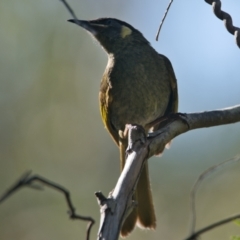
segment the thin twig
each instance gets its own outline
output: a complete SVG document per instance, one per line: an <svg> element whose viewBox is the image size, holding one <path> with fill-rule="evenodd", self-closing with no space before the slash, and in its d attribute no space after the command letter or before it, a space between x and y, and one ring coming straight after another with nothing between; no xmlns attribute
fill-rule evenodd
<svg viewBox="0 0 240 240"><path fill-rule="evenodd" d="M194 184L191 192L190 199L190 211L191 215L190 228L190 234L193 234L194 230L195 232L196 220L196 194L199 187L203 180L207 177L213 173L221 167L221 168L226 164L232 163L236 162L240 160L240 156L239 155L229 159L228 159L220 163L209 168L202 173L200 175Z"/></svg>
<svg viewBox="0 0 240 240"><path fill-rule="evenodd" d="M220 20L224 21L225 26L229 33L230 33L235 36L235 40L238 47L240 48L240 36L239 38L240 32L240 28L237 27L233 25L233 22L230 14L221 10L221 1L219 0L205 0L205 2L211 5L212 5L213 11L217 18L218 17Z"/></svg>
<svg viewBox="0 0 240 240"><path fill-rule="evenodd" d="M72 16L73 16L74 20L78 20L77 16L76 15L68 3L64 0L60 0L64 5Z"/></svg>
<svg viewBox="0 0 240 240"><path fill-rule="evenodd" d="M42 185L41 188L37 185L35 185L35 182L40 182L40 183L59 191L64 194L69 209L68 213L71 219L76 219L86 221L90 222L89 223L87 227L86 240L90 240L90 232L92 227L95 222L94 218L79 215L77 214L71 200L70 193L67 189L40 176L36 175L30 176L31 172L29 171L22 175L22 176L15 184L0 197L0 203L1 203L5 200L12 194L18 190L22 187L27 186L27 187L31 187L38 190L40 189L42 190L43 189Z"/></svg>
<svg viewBox="0 0 240 240"><path fill-rule="evenodd" d="M202 234L211 230L222 225L223 225L232 221L240 218L240 214L238 214L233 216L232 216L225 219L219 221L207 226L208 227L205 227L199 230L188 237L183 240L196 240L198 236L199 237Z"/></svg>
<svg viewBox="0 0 240 240"><path fill-rule="evenodd" d="M173 3L173 0L170 0L169 4L168 5L164 15L160 24L158 31L156 35L156 41L158 41L159 36L162 26L167 15L172 3Z"/></svg>

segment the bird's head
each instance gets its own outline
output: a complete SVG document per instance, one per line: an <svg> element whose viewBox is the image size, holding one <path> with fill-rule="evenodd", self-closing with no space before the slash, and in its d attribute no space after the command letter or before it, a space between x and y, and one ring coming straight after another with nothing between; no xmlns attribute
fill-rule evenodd
<svg viewBox="0 0 240 240"><path fill-rule="evenodd" d="M102 18L98 19L89 21L72 19L67 21L77 24L86 30L94 36L102 46L109 54L114 53L121 51L128 46L135 46L139 42L148 44L148 42L139 31L126 22L117 19L111 18Z"/></svg>

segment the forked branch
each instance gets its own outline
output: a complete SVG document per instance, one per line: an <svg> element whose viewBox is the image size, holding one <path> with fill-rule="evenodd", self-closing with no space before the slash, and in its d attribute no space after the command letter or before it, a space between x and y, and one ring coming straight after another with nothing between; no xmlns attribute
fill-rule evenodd
<svg viewBox="0 0 240 240"><path fill-rule="evenodd" d="M37 175L31 175L31 171L28 171L11 187L1 196L0 197L0 204L5 200L11 195L22 188L23 187L30 187L34 189L41 190L43 190L43 185L45 185L54 189L60 192L64 195L69 209L68 213L70 218L75 220L76 219L85 221L89 222L87 227L86 236L86 240L90 240L90 232L92 227L95 222L93 218L76 214L76 212L71 200L70 193L68 190L60 185L53 182L47 179ZM39 183L41 184L36 184Z"/></svg>
<svg viewBox="0 0 240 240"><path fill-rule="evenodd" d="M128 148L126 163L124 168L112 194L107 198L105 200L106 204L109 201L113 207L106 205L104 209L102 210L101 223L99 230L99 239L109 239L114 240L118 239L120 228L126 216L135 204L131 202L131 198L140 175L144 162L152 156L160 152L164 151L165 145L177 136L188 131L195 129L215 126L232 123L240 122L240 105L234 107L218 110L200 113L180 114L180 113L171 115L168 120L164 119L166 123L165 127L156 132L149 134L149 136L144 138L144 133L142 132L142 128L136 125L132 125L132 127L128 127L129 131L129 136L134 136L134 139L130 139L131 144ZM209 227L204 229L201 233L202 233L209 229L212 229L210 225ZM218 226L217 222L214 226Z"/></svg>

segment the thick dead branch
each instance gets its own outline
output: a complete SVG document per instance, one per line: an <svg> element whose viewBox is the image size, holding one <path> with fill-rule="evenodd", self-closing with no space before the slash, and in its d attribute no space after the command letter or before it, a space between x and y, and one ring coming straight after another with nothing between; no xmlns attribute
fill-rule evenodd
<svg viewBox="0 0 240 240"><path fill-rule="evenodd" d="M218 110L200 113L182 114L177 114L170 116L169 121L162 129L156 132L152 133L146 138L143 137L144 135L141 128L137 126L133 126L129 128L129 137L134 136L134 139L131 139L131 146L129 146L127 155L126 164L122 173L112 194L108 198L104 199L104 205L100 204L101 208L101 223L100 225L98 239L116 240L119 236L119 232L124 219L134 206L134 203L131 202L131 197L135 189L143 165L146 160L157 153L162 152L168 142L177 136L185 132L195 129L209 127L238 122L240 121L240 105L234 107Z"/></svg>
<svg viewBox="0 0 240 240"><path fill-rule="evenodd" d="M160 152L164 150L165 145L177 136L188 131L200 128L204 128L217 126L222 125L239 122L240 120L240 105L236 106L218 110L195 113L183 114L177 114L180 116L175 118L173 114L173 120L162 129L149 135L148 139L149 143L149 157L153 156L158 152Z"/></svg>
<svg viewBox="0 0 240 240"><path fill-rule="evenodd" d="M101 209L101 218L98 236L98 240L114 240L118 239L122 223L126 217L136 205L138 203L132 202L132 196L135 190L144 162L149 158L155 154L163 151L167 143L178 135L193 129L209 127L238 122L240 121L240 105L234 107L218 110L200 113L182 114L178 113L170 116L168 120L165 119L166 125L158 131L150 134L146 137L143 129L141 126L133 125L127 126L129 139L129 144L126 155L127 157L125 166L115 187L113 192L111 192L108 198L104 197L102 193L98 192L96 196ZM90 222L87 233L87 238L88 240L91 227L94 221L91 217L83 217L75 214L75 210L70 200L70 194L66 189L37 175L31 177L28 172L0 198L0 202L5 200L10 195L23 186L28 186L37 189L42 189L42 186L34 184L36 181L54 188L60 191L65 195L70 211L70 217L73 219L82 219ZM203 233L239 217L238 215L222 220L192 234L188 239L194 239Z"/></svg>
<svg viewBox="0 0 240 240"><path fill-rule="evenodd" d="M136 126L129 127L129 136L133 136L130 147L128 148L127 159L124 169L121 174L116 185L114 190L107 199L100 200L101 214L101 221L98 235L98 239L104 240L109 240L118 239L122 223L125 218L131 211L135 206L137 204L131 201L132 197L134 191L145 159L146 159L148 152L147 146L145 143L144 134L141 127L134 125Z"/></svg>

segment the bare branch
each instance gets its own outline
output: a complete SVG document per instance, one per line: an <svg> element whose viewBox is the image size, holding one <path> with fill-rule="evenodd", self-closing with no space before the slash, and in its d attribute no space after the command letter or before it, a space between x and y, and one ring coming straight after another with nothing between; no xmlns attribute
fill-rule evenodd
<svg viewBox="0 0 240 240"><path fill-rule="evenodd" d="M159 35L163 24L167 15L172 3L173 3L173 0L170 0L170 1L168 5L164 15L162 19L158 30L156 36L156 41L158 41Z"/></svg>
<svg viewBox="0 0 240 240"><path fill-rule="evenodd" d="M65 0L60 0L64 5L67 9L74 19L75 20L77 21L78 19L75 13L70 6Z"/></svg>
<svg viewBox="0 0 240 240"><path fill-rule="evenodd" d="M206 0L204 1L211 5L212 5L214 14L221 20L224 21L225 27L227 28L228 32L235 36L236 43L240 49L240 28L233 26L232 20L231 16L227 13L221 10L221 1L219 0Z"/></svg>
<svg viewBox="0 0 240 240"><path fill-rule="evenodd" d="M166 121L166 125L158 131L150 133L148 137L145 136L144 130L141 126L133 125L135 126L127 125L129 140L129 145L127 151L127 157L125 166L117 183L113 191L107 199L100 193L96 193L101 210L101 219L98 236L98 240L109 239L113 240L118 239L120 229L123 222L126 217L136 205L136 203L132 202L132 196L135 190L144 162L149 158L155 154L163 151L168 142L177 136L187 131L199 128L215 126L238 122L240 121L240 105L234 107L212 111L199 113L183 114L180 113L169 115L169 121ZM70 200L70 192L61 186L36 175L31 177L29 172L27 173L3 195L0 199L1 202L22 186L30 186L39 189L39 186L33 185L33 181L38 181L44 184L60 191L65 195L70 211L70 217L73 219L81 219L89 222L87 240L89 237L90 229L94 222L93 218L80 216L75 214L75 210ZM193 234L189 239L193 239L200 234L230 221L232 217L227 219L220 221L201 230ZM238 218L238 215L233 217Z"/></svg>
<svg viewBox="0 0 240 240"><path fill-rule="evenodd" d="M149 158L159 152L163 151L166 144L172 140L175 137L181 134L194 129L210 127L239 122L240 120L240 105L236 106L218 110L197 113L181 114L177 114L180 116L179 118L175 117L175 120L166 125L166 126L158 131L153 133L149 135L148 141L150 141L149 150ZM158 137L155 136L158 135ZM174 114L173 117L174 119Z"/></svg>
<svg viewBox="0 0 240 240"><path fill-rule="evenodd" d="M145 143L146 138L144 138L145 134L143 129L141 126L133 125L131 127L127 125L129 132L129 136L134 136L131 140L131 145L128 149L126 163L123 170L113 191L107 199L104 199L100 205L101 207L101 221L99 229L98 238L99 240L108 239L114 240L118 239L121 226L123 222L127 215L131 212L134 207L136 207L136 203L132 201L132 197L145 160L148 154L147 146Z"/></svg>
<svg viewBox="0 0 240 240"><path fill-rule="evenodd" d="M198 237L204 233L205 233L215 228L223 225L227 223L232 222L232 221L240 218L240 214L238 214L227 218L214 223L208 226L201 229L194 233L190 236L184 239L185 240L197 240Z"/></svg>
<svg viewBox="0 0 240 240"><path fill-rule="evenodd" d="M129 137L134 136L129 142L131 143L128 149L128 154L125 166L117 183L112 194L108 198L104 199L103 204L101 204L101 222L99 230L99 239L109 239L113 240L118 239L120 228L124 219L129 212L134 207L134 203L131 201L131 197L134 191L140 175L142 167L145 161L152 156L164 150L166 144L175 137L190 130L206 127L217 126L223 124L234 123L240 121L240 105L220 110L199 113L183 114L177 114L170 116L169 123L158 131L150 134L147 138L144 138L141 127L133 126L129 129ZM219 225L223 224L221 221L213 226L207 227L209 230ZM131 131L137 131L133 134ZM222 220L225 222L229 220Z"/></svg>
<svg viewBox="0 0 240 240"><path fill-rule="evenodd" d="M76 219L86 221L90 222L89 223L87 228L86 239L87 240L91 239L90 238L90 232L92 227L95 222L94 218L79 215L77 214L71 200L70 193L67 189L55 183L40 176L36 175L30 176L31 172L29 171L22 175L22 177L15 184L0 197L0 203L7 199L10 195L14 193L22 187L31 187L38 190L41 189L42 191L42 185L41 188L37 185L35 185L35 182L40 182L40 183L59 191L64 194L67 204L69 208L69 212L68 213L71 219Z"/></svg>
<svg viewBox="0 0 240 240"><path fill-rule="evenodd" d="M107 199L100 193L96 193L101 210L101 220L99 230L98 239L109 239L113 240L118 239L120 229L123 222L126 217L136 205L136 203L132 202L132 194L133 194L145 161L155 154L163 151L168 142L177 136L183 133L194 129L238 122L240 121L240 105L234 107L218 110L200 113L182 114L181 113L175 114L169 116L169 121L166 121L166 125L158 131L150 134L146 138L143 128L140 126L127 126L129 133L129 145L127 151L127 157L125 166L117 183L113 191ZM89 217L83 217L75 214L75 210L70 200L70 195L68 191L62 187L43 178L36 175L31 177L30 177L28 172L9 190L0 198L1 202L22 186L30 186L36 188L36 185L31 184L34 181L38 181L44 184L60 191L65 195L70 211L70 217L74 219L81 219L90 222L88 232L89 233L94 220ZM231 220L227 219L207 227L202 230L197 232L194 236L196 236L215 227L225 223Z"/></svg>
<svg viewBox="0 0 240 240"><path fill-rule="evenodd" d="M236 162L240 160L240 156L235 156L235 157L224 161L218 164L211 167L206 170L201 174L200 175L194 184L191 192L190 199L190 211L191 215L190 226L190 235L192 235L194 233L196 224L196 194L199 187L199 186L204 179L216 171L220 169L218 168L222 168L227 164Z"/></svg>

